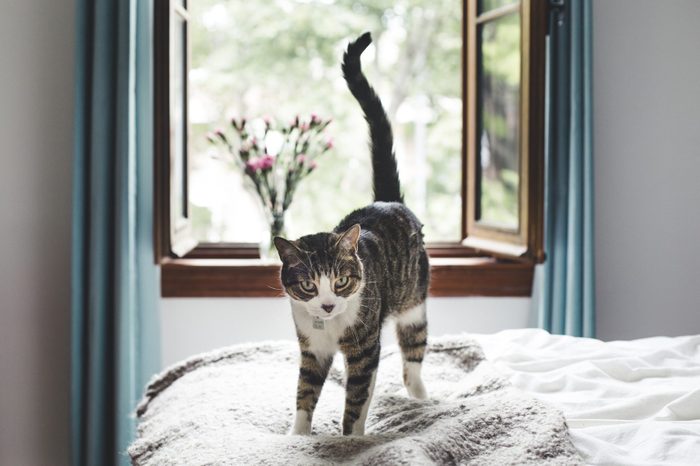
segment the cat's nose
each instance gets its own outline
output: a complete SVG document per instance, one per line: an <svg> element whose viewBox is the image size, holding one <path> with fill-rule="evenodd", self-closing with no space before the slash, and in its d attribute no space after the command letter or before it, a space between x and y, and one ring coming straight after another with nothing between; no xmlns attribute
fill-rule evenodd
<svg viewBox="0 0 700 466"><path fill-rule="evenodd" d="M324 310L328 313L331 313L335 306L336 305L330 304L322 304L321 306L323 310Z"/></svg>

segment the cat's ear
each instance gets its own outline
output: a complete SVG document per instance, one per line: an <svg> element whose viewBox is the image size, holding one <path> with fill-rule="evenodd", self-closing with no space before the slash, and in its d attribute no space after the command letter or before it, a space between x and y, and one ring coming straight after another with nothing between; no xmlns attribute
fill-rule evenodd
<svg viewBox="0 0 700 466"><path fill-rule="evenodd" d="M299 248L292 242L279 236L274 238L274 243L282 261L288 265L292 265L296 263L301 263L300 252Z"/></svg>
<svg viewBox="0 0 700 466"><path fill-rule="evenodd" d="M359 239L361 231L361 227L359 224L355 224L343 233L340 236L336 244L340 249L356 252Z"/></svg>

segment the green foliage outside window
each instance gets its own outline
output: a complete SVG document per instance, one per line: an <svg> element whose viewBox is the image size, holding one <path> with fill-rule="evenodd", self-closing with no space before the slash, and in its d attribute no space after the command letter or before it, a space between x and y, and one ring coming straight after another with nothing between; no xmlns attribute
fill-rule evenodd
<svg viewBox="0 0 700 466"><path fill-rule="evenodd" d="M190 97L192 184L195 230L203 241L230 241L255 240L255 233L245 229L260 219L227 218L212 207L217 195L246 198L236 190L217 188L204 173L231 172L230 177L221 176L225 183L235 183L235 168L215 156L205 136L217 123L224 127L232 116L252 118L269 115L277 119L292 119L297 114L317 113L334 118L327 131L335 140L335 150L318 161L318 169L301 184L288 214L288 231L292 237L332 228L347 212L371 202L371 180L366 125L356 102L345 88L339 65L346 42L367 30L373 33L375 47L363 56L365 71L381 96L393 125L406 203L420 215L429 241L457 241L460 235L462 114L461 109L461 2L457 0L352 1L348 0L280 0L264 2L200 0L191 3L191 46Z"/></svg>

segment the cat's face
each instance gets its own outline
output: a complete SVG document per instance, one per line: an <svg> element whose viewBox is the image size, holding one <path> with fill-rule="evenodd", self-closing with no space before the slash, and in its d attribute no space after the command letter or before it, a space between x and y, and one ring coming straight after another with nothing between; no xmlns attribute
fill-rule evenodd
<svg viewBox="0 0 700 466"><path fill-rule="evenodd" d="M362 264L357 254L357 246L360 234L360 225L354 225L342 234L330 233L322 233L305 236L295 241L289 241L279 237L275 239L275 245L283 262L281 278L285 290L291 299L301 304L311 316L323 319L330 319L348 310L348 301L361 292L363 281L363 271Z"/></svg>

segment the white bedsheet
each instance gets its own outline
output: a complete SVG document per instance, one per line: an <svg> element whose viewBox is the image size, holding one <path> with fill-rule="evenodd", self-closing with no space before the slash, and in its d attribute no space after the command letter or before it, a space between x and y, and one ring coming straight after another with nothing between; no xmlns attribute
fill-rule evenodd
<svg viewBox="0 0 700 466"><path fill-rule="evenodd" d="M588 463L598 465L700 465L700 335L674 338L658 337L627 341L603 342L599 340L552 335L539 329L506 330L494 335L471 335L481 343L488 359L509 375L515 385L560 408L566 417L574 444Z"/></svg>

